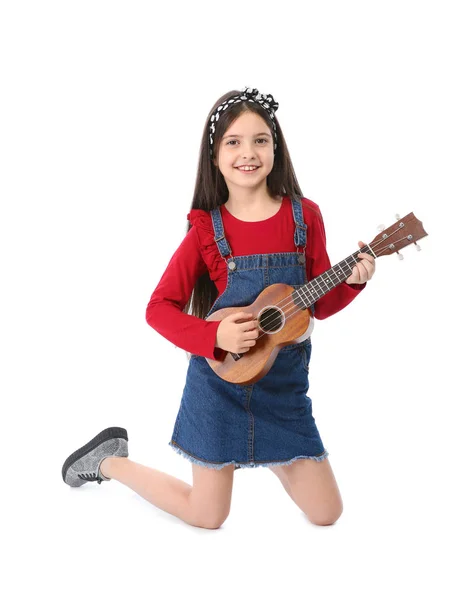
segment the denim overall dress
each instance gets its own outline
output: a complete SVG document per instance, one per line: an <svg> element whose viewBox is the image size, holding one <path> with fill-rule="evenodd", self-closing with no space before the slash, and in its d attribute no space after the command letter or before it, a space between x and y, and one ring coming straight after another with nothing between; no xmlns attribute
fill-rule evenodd
<svg viewBox="0 0 475 600"><path fill-rule="evenodd" d="M235 468L290 464L301 457L321 461L328 457L312 414L312 402L307 393L309 386L309 367L312 347L310 337L302 342L281 348L273 365L264 377L252 384L247 385L231 383L220 378L210 367L205 357L191 354L184 389L171 440L168 445L190 461L209 468L219 469L235 463ZM214 303L206 316L224 307L246 306L252 303L265 288L276 283L285 283L296 288L307 283L305 262L306 230L300 197L291 200L295 225L294 241L296 252L233 256L225 236L220 207L213 209L211 213L216 242L221 255L227 264L227 287Z"/></svg>

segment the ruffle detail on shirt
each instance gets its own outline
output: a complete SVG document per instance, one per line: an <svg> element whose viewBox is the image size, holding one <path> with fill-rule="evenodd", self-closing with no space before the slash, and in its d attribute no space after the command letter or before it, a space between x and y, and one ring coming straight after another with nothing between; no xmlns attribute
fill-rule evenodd
<svg viewBox="0 0 475 600"><path fill-rule="evenodd" d="M211 216L210 212L200 209L191 209L187 216L187 218L193 226L198 226L203 230L208 232L214 234Z"/></svg>
<svg viewBox="0 0 475 600"><path fill-rule="evenodd" d="M193 209L188 213L187 218L196 230L200 246L200 250L203 258L207 266L212 280L216 279L219 273L226 270L225 261L221 256L214 238L214 229L210 212L200 209Z"/></svg>

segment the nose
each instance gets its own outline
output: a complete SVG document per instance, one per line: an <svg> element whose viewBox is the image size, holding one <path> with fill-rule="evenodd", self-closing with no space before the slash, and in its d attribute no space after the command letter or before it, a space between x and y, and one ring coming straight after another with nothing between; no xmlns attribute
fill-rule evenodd
<svg viewBox="0 0 475 600"><path fill-rule="evenodd" d="M242 159L246 159L251 156L255 156L255 147L252 141L250 142L242 142L241 149Z"/></svg>

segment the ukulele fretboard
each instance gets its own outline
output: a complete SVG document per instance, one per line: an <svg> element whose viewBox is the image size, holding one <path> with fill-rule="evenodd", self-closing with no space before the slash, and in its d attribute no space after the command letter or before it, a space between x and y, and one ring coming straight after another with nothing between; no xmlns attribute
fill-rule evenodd
<svg viewBox="0 0 475 600"><path fill-rule="evenodd" d="M329 269L309 282L296 289L293 296L301 308L307 308L313 305L319 299L338 285L350 277L354 266L360 260L356 257L361 253L365 253L374 254L367 244L345 259Z"/></svg>

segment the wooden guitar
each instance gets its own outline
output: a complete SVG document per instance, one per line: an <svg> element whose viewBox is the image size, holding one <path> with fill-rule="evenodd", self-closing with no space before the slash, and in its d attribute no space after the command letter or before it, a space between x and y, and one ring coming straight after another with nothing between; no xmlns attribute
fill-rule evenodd
<svg viewBox="0 0 475 600"><path fill-rule="evenodd" d="M274 284L265 288L251 305L219 309L208 317L207 321L222 320L230 314L242 311L252 314L254 319L258 322L259 335L254 346L242 354L227 352L223 360L206 359L215 373L224 380L238 384L251 384L265 376L272 366L280 349L287 345L299 343L310 337L314 324L310 307L320 298L350 277L353 267L359 260L356 255L364 252L376 257L392 254L411 244L415 244L420 251L417 241L428 234L424 230L422 224L412 213L410 213L376 236L371 243L363 247L319 276L297 289L287 284Z"/></svg>

